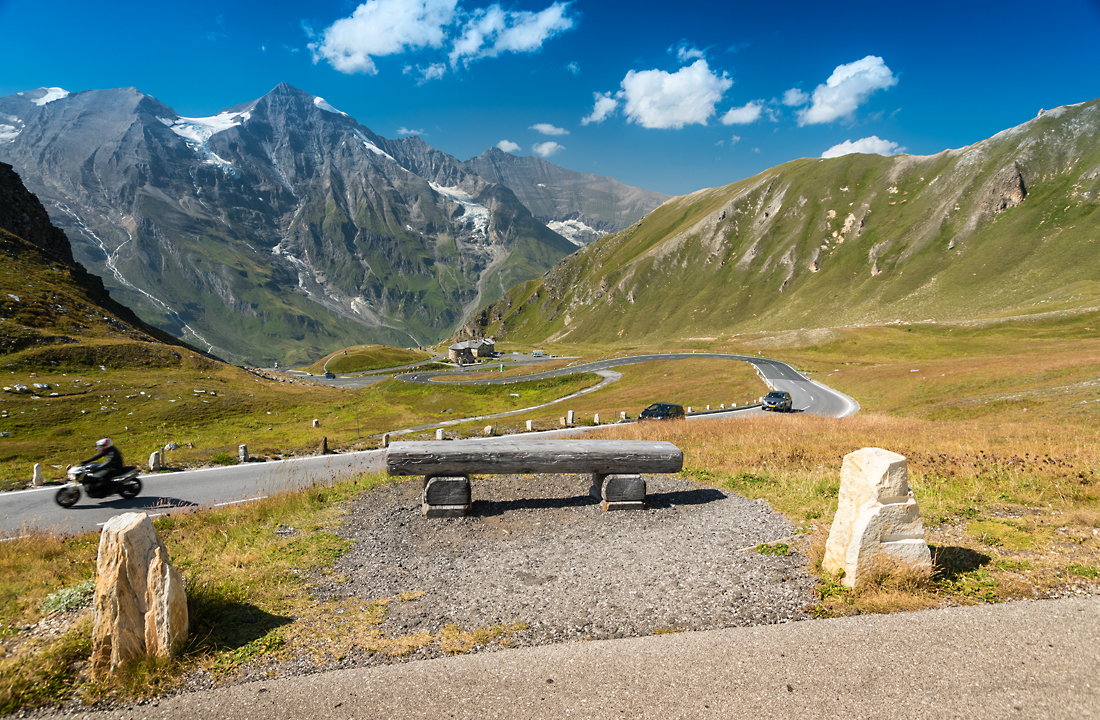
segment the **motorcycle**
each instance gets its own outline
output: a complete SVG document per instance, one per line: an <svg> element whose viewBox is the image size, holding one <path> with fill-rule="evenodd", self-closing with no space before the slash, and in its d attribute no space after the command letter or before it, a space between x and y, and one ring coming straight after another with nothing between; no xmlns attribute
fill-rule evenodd
<svg viewBox="0 0 1100 720"><path fill-rule="evenodd" d="M139 478L140 468L132 466L123 467L119 474L108 480L102 480L92 477L91 473L97 469L95 465L78 465L70 468L67 473L68 483L56 492L55 499L56 503L63 508L73 507L80 498L81 493L80 488L82 484L90 498L103 498L116 493L126 500L136 497L142 489L142 483Z"/></svg>

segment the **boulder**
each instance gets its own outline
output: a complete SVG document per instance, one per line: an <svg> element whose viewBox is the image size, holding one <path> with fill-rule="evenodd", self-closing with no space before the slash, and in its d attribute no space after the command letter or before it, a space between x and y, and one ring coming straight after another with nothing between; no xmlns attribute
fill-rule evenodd
<svg viewBox="0 0 1100 720"><path fill-rule="evenodd" d="M844 571L843 584L852 588L877 564L887 562L896 567L931 572L931 559L917 503L908 486L905 456L878 448L864 448L843 457L838 507L826 545L822 568L829 572Z"/></svg>
<svg viewBox="0 0 1100 720"><path fill-rule="evenodd" d="M98 553L91 665L93 677L104 677L129 660L144 655L170 657L187 638L189 621L186 595L181 577L170 563L168 553L147 515L143 513L126 513L113 518L103 526Z"/></svg>

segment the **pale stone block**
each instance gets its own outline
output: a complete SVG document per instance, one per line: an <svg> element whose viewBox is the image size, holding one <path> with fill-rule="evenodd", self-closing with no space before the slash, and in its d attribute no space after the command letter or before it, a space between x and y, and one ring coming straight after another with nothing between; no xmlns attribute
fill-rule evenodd
<svg viewBox="0 0 1100 720"><path fill-rule="evenodd" d="M531 420L527 420L526 423L526 430L529 431L533 431L533 421Z"/></svg>
<svg viewBox="0 0 1100 720"><path fill-rule="evenodd" d="M160 450L154 451L150 454L148 463L150 471L153 472L159 471L161 468L160 457Z"/></svg>
<svg viewBox="0 0 1100 720"><path fill-rule="evenodd" d="M598 413L596 413L595 415L594 413L593 424L596 425L600 425L600 417Z"/></svg>
<svg viewBox="0 0 1100 720"><path fill-rule="evenodd" d="M444 440L444 429L440 428L436 430L436 440Z"/></svg>
<svg viewBox="0 0 1100 720"><path fill-rule="evenodd" d="M40 487L43 483L43 479L40 462L33 465L32 476L32 487Z"/></svg>
<svg viewBox="0 0 1100 720"><path fill-rule="evenodd" d="M319 419L313 419L312 422L312 427L315 428L319 428Z"/></svg>
<svg viewBox="0 0 1100 720"><path fill-rule="evenodd" d="M906 460L904 456L878 448L864 448L845 456L842 467L838 507L826 545L823 567L828 572L844 571L843 584L852 588L881 558L917 570L931 570L931 556L926 542L918 505L908 488Z"/></svg>
<svg viewBox="0 0 1100 720"><path fill-rule="evenodd" d="M239 462L248 462L249 456L248 450L246 444L242 444L238 446L238 458Z"/></svg>
<svg viewBox="0 0 1100 720"><path fill-rule="evenodd" d="M98 552L91 665L93 677L103 677L128 660L143 655L170 657L187 638L189 621L186 595L181 576L170 564L168 552L145 513L126 513L112 518L103 526Z"/></svg>
<svg viewBox="0 0 1100 720"><path fill-rule="evenodd" d="M487 436L492 436L494 433L494 425L489 425L484 427L483 434Z"/></svg>
<svg viewBox="0 0 1100 720"><path fill-rule="evenodd" d="M567 412L567 425L571 425L575 424L575 412L571 410Z"/></svg>

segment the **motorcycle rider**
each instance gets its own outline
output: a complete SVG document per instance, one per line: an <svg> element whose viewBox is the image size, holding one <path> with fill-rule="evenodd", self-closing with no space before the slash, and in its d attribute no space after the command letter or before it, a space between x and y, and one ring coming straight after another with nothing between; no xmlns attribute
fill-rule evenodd
<svg viewBox="0 0 1100 720"><path fill-rule="evenodd" d="M97 453L93 458L83 461L82 464L87 465L93 463L101 458L105 458L102 462L97 464L89 474L93 478L99 483L108 482L121 472L124 465L122 455L110 438L102 438L96 442Z"/></svg>

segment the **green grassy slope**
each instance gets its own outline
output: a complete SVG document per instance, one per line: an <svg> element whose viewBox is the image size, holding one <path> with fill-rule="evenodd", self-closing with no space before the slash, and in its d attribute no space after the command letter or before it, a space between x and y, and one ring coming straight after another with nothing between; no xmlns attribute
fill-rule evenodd
<svg viewBox="0 0 1100 720"><path fill-rule="evenodd" d="M1100 100L1056 110L974 146L927 157L851 155L835 159L801 159L732 185L701 191L668 202L631 228L585 247L540 278L510 290L499 302L485 309L473 324L487 335L523 341L635 342L737 331L887 323L893 321L946 320L1091 307L1100 304L1100 212Z"/></svg>

